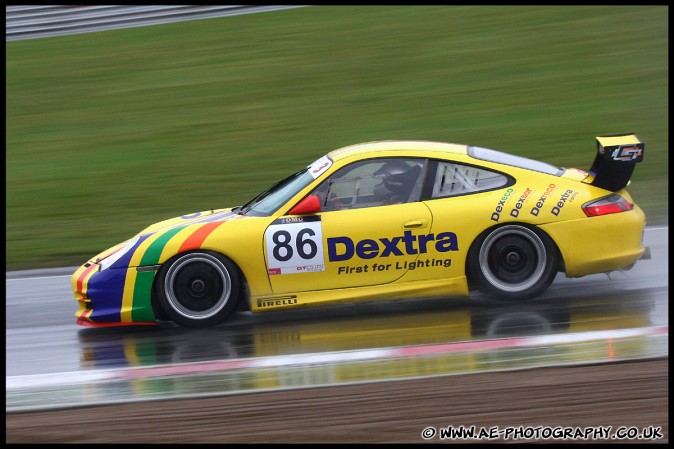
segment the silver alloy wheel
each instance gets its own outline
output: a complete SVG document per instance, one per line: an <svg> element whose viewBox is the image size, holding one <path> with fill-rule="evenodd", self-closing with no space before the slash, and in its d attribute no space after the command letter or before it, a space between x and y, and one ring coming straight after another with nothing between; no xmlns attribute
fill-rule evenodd
<svg viewBox="0 0 674 449"><path fill-rule="evenodd" d="M184 317L193 320L203 320L215 316L225 307L230 299L232 287L232 280L229 272L225 265L217 258L207 253L190 253L179 258L168 269L165 279L165 291L166 301L175 312Z"/></svg>
<svg viewBox="0 0 674 449"><path fill-rule="evenodd" d="M496 288L504 292L513 293L525 291L539 282L544 275L548 257L545 245L539 236L528 228L516 225L508 225L497 229L487 236L481 246L479 254L479 266L486 281Z"/></svg>

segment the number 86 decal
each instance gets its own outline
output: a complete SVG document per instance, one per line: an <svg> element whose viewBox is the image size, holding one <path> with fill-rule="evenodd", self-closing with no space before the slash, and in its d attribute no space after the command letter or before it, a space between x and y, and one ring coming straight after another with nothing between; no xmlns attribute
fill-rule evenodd
<svg viewBox="0 0 674 449"><path fill-rule="evenodd" d="M293 248L290 244L292 239L291 233L283 229L272 233L272 240L275 245L272 252L274 259L283 262L290 260L293 256ZM305 239L305 235L316 236L315 232L309 228L303 228L297 233L296 240L296 247L297 253L303 260L311 260L316 256L318 249L316 242L310 238ZM309 250L305 252L305 246L308 246Z"/></svg>
<svg viewBox="0 0 674 449"><path fill-rule="evenodd" d="M325 271L322 241L322 230L320 217L307 217L315 220L286 223L284 219L279 219L269 226L265 234L269 274L289 274L316 271Z"/></svg>

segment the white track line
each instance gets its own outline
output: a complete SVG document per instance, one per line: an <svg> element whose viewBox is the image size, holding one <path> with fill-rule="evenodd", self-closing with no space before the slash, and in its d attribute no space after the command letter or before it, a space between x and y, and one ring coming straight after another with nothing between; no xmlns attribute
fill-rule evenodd
<svg viewBox="0 0 674 449"><path fill-rule="evenodd" d="M343 351L289 355L178 364L78 372L17 376L6 377L6 390L60 386L98 382L121 381L156 377L231 371L241 369L300 366L347 363L356 361L434 355L465 351L483 351L504 348L513 348L536 347L569 344L608 339L621 339L647 336L668 335L668 325L660 326L537 336L459 342L350 351Z"/></svg>

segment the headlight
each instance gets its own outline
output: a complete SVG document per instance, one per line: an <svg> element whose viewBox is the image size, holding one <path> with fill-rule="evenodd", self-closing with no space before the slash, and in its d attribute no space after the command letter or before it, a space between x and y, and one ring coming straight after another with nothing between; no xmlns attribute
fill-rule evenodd
<svg viewBox="0 0 674 449"><path fill-rule="evenodd" d="M101 266L101 271L107 269L116 262L130 250L138 241L140 237L138 236L128 241L125 245L115 252L102 259L96 262Z"/></svg>

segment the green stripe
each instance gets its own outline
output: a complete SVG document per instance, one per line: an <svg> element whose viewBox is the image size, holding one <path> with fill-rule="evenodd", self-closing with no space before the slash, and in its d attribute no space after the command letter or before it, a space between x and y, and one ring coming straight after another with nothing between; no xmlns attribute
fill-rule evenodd
<svg viewBox="0 0 674 449"><path fill-rule="evenodd" d="M131 322L138 322L155 321L155 317L151 304L151 294L153 281L156 274L154 270L149 272L138 272L135 283L134 288L133 302L131 314Z"/></svg>
<svg viewBox="0 0 674 449"><path fill-rule="evenodd" d="M153 280L156 273L154 270L149 272L138 272L135 280L131 318L132 322L145 321L154 321L155 319L151 304L151 296ZM143 255L138 266L156 265L164 248L170 239L183 229L184 225L167 231L150 245Z"/></svg>
<svg viewBox="0 0 674 449"><path fill-rule="evenodd" d="M184 225L167 231L161 236L153 242L145 252L140 262L139 266L154 265L159 263L159 259L162 252L165 246L169 240L184 228Z"/></svg>

